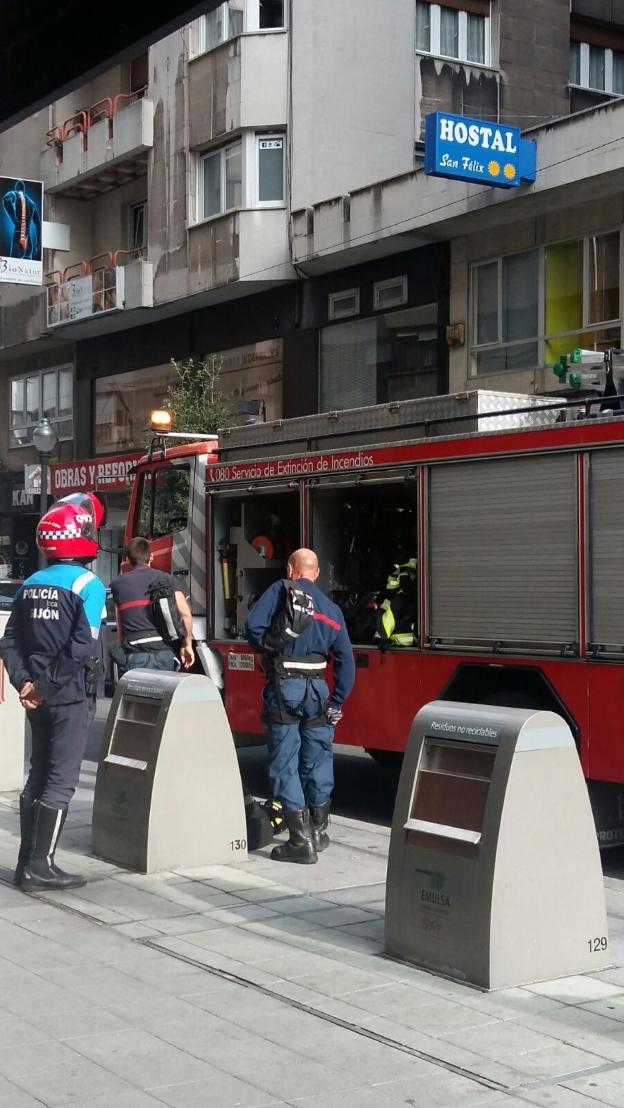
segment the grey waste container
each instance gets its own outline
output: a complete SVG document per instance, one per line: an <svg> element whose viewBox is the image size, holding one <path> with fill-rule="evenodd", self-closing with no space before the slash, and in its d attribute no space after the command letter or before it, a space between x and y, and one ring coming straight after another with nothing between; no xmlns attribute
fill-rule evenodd
<svg viewBox="0 0 624 1108"><path fill-rule="evenodd" d="M398 790L391 834L386 897L385 944L386 954L486 989L495 989L604 968L609 961L604 888L596 836L586 787L574 742L567 724L554 713L436 701L419 711L411 729Z"/></svg>
<svg viewBox="0 0 624 1108"><path fill-rule="evenodd" d="M208 677L137 669L124 675L118 684L107 722L103 752L97 774L93 814L93 853L141 873L176 867L195 867L247 860L246 825L241 779L232 735L219 692Z"/></svg>
<svg viewBox="0 0 624 1108"><path fill-rule="evenodd" d="M25 742L27 721L25 712L20 703L18 694L11 685L4 664L0 661L0 792L17 790L22 788L24 780ZM0 612L0 638L4 633L9 616L9 612Z"/></svg>

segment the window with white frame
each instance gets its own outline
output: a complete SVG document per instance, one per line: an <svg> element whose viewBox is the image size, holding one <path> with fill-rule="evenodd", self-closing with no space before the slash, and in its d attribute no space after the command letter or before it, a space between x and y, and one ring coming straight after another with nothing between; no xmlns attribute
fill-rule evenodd
<svg viewBox="0 0 624 1108"><path fill-rule="evenodd" d="M283 30L285 26L286 4L285 0L227 0L213 10L205 14L200 20L199 43L199 53L207 52L245 32Z"/></svg>
<svg viewBox="0 0 624 1108"><path fill-rule="evenodd" d="M570 62L569 81L571 85L602 92L624 95L624 52L573 40L570 43Z"/></svg>
<svg viewBox="0 0 624 1108"><path fill-rule="evenodd" d="M200 204L199 217L205 219L242 207L242 142L238 142L203 155L200 160Z"/></svg>
<svg viewBox="0 0 624 1108"><path fill-rule="evenodd" d="M22 447L31 444L33 431L44 415L53 424L60 440L72 439L73 435L73 367L63 366L44 370L40 372L12 378L10 382L9 443L10 447Z"/></svg>
<svg viewBox="0 0 624 1108"><path fill-rule="evenodd" d="M198 220L208 219L239 208L283 207L285 200L285 134L266 134L246 131L235 143L207 152L199 157L198 204Z"/></svg>
<svg viewBox="0 0 624 1108"><path fill-rule="evenodd" d="M131 250L139 250L144 248L147 244L147 199L137 203L128 205L127 212L127 231L126 238L127 248Z"/></svg>
<svg viewBox="0 0 624 1108"><path fill-rule="evenodd" d="M490 16L439 4L416 1L416 51L466 62L486 65L490 65Z"/></svg>
<svg viewBox="0 0 624 1108"><path fill-rule="evenodd" d="M282 205L284 201L284 135L256 135L257 194L256 201L258 205Z"/></svg>
<svg viewBox="0 0 624 1108"><path fill-rule="evenodd" d="M556 244L479 263L472 268L471 370L473 374L497 373L554 364L560 356L577 346L599 350L621 345L620 308L620 232L614 231Z"/></svg>

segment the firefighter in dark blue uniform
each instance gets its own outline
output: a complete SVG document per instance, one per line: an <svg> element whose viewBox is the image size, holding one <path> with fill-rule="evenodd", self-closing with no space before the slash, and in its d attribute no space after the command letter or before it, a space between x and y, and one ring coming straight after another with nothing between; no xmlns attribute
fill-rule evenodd
<svg viewBox="0 0 624 1108"><path fill-rule="evenodd" d="M312 864L329 843L327 831L333 783L333 760L332 745L335 727L342 715L342 707L354 684L355 668L353 653L341 610L315 584L319 574L318 559L313 551L302 549L291 555L288 564L288 581L277 581L267 589L251 610L246 625L247 639L254 648L263 653L267 682L263 695L264 708L263 717L268 733L269 775L273 796L281 802L290 836L288 842L273 849L272 859ZM334 688L331 694L324 675L330 655L333 659Z"/></svg>
<svg viewBox="0 0 624 1108"><path fill-rule="evenodd" d="M62 872L54 863L54 854L76 786L87 739L89 710L102 665L98 642L105 605L105 585L85 566L97 555L96 531L103 519L103 507L92 494L73 494L55 503L39 522L36 541L49 563L26 580L16 596L0 649L11 683L18 691L32 729L32 750L30 770L20 801L21 842L14 882L23 887L65 888L85 885L84 878Z"/></svg>

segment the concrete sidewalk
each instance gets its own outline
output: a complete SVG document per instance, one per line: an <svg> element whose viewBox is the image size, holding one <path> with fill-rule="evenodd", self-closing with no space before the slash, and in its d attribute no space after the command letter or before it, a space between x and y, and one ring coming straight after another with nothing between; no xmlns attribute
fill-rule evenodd
<svg viewBox="0 0 624 1108"><path fill-rule="evenodd" d="M324 1108L485 1106L499 1108L523 1104L587 1108L597 1104L624 1105L624 883L607 877L613 970L488 995L387 960L382 955L384 887L389 830L340 818L332 821L332 846L314 867L278 865L263 850L241 866L134 875L90 857L90 821L96 764L87 762L58 855L60 864L90 874L86 889L31 897L0 883L0 1107L7 1108L72 1105L93 1108L141 1108L163 1103L177 1108L288 1105ZM17 794L0 795L0 867L13 866L18 842Z"/></svg>

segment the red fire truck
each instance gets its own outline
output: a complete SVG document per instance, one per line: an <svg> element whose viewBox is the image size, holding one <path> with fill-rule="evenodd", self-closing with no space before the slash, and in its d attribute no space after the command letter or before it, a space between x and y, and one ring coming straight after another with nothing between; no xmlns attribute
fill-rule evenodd
<svg viewBox="0 0 624 1108"><path fill-rule="evenodd" d="M138 466L126 533L150 537L156 565L177 574L191 596L199 658L205 670L221 685L232 728L240 743L261 741L260 698L263 677L243 634L246 616L257 595L284 573L289 552L301 545L314 547L320 557L320 586L343 607L354 645L358 676L335 741L364 748L381 762L403 751L414 714L425 703L436 698L552 709L569 722L590 787L600 842L609 846L624 841L624 422L618 411L602 412L601 405L570 407L534 397L478 391L458 395L410 401L230 429L211 441L175 446L162 436ZM371 631L370 613L393 565L417 558L419 584L414 646L380 650Z"/></svg>

